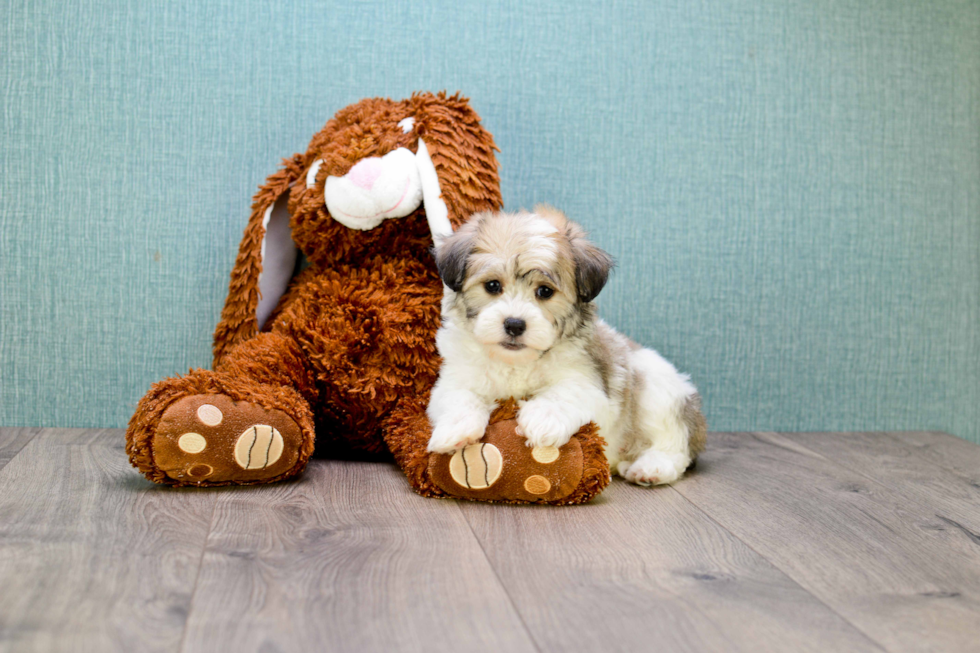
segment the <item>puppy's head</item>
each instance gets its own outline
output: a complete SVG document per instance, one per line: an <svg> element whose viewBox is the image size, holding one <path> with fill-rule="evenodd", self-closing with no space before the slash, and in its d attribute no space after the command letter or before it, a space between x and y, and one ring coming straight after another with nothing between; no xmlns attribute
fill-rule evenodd
<svg viewBox="0 0 980 653"><path fill-rule="evenodd" d="M572 335L591 320L593 311L592 301L604 286L613 263L607 254L587 240L583 230L553 207L537 206L534 212L504 213L479 213L436 247L435 256L442 280L452 292L443 306L453 322L469 332L495 357L511 363L531 362L549 350L561 339Z"/></svg>

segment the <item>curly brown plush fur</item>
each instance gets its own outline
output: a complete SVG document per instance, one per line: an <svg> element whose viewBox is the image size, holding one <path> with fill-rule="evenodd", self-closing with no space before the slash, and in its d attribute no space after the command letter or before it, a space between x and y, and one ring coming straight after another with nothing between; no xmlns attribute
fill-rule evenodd
<svg viewBox="0 0 980 653"><path fill-rule="evenodd" d="M428 477L429 455L424 451L429 431L424 402L436 378L440 363L433 338L439 325L442 286L431 255L432 240L423 205L404 218L385 220L372 230L353 230L332 219L325 205L324 185L328 176L341 177L365 157L380 157L400 147L417 152L420 139L426 143L454 229L474 212L500 209L501 203L494 141L464 97L425 93L397 102L385 99L367 99L340 111L312 140L307 151L287 159L257 192L231 277L229 292L214 338L214 371L199 370L157 383L140 402L127 431L127 447L132 463L153 481L177 485L272 482L301 472L312 451L315 431L317 450L326 455L393 455L417 491L428 496L446 496ZM311 265L294 278L260 333L257 312L265 226L262 220L271 206L287 192L292 238ZM219 478L214 456L236 456L242 435L240 414L254 415L269 413L264 468L254 468L250 449L246 468ZM229 413L219 424L201 424L193 409L217 395ZM199 435L208 443L203 451L188 453L174 445L184 431ZM605 485L594 470L585 474L575 496L591 497ZM297 464L278 474L272 460L281 443L287 453L298 447ZM600 448L588 454L588 469L602 467L606 463ZM171 469L162 469L154 448L168 447ZM323 161L310 188L306 182L306 174L317 159ZM398 124L409 116L415 124L407 134ZM593 435L584 435L583 447L592 447ZM180 407L174 403L188 397L199 397ZM201 461L190 474L192 460Z"/></svg>
<svg viewBox="0 0 980 653"><path fill-rule="evenodd" d="M427 143L434 166L443 182L441 188L454 227L458 226L473 213L502 205L495 156L496 146L465 98L425 93L400 102L377 98L365 100L339 111L313 139L307 152L283 161L283 168L269 178L254 198L251 215L232 274L228 297L214 336L215 365L229 349L257 333L258 276L261 270L260 246L264 233L262 218L267 208L283 193L292 188L289 199L293 239L315 268L331 268L342 274L365 263L379 265L397 259L420 262L434 270L428 250L432 243L423 208L399 220L388 220L370 231L354 231L331 219L324 204L324 181L327 176L343 176L361 159L382 155L404 146L416 152L420 137ZM312 189L299 182L316 159L324 160ZM397 123L409 116L415 119L413 132L404 133ZM292 296L301 295L301 284L294 284ZM441 285L429 286L440 297ZM397 289L389 287L390 295Z"/></svg>

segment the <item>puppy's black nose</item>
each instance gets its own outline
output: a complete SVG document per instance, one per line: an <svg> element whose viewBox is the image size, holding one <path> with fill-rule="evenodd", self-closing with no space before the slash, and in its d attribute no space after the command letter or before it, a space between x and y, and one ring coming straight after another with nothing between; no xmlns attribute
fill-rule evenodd
<svg viewBox="0 0 980 653"><path fill-rule="evenodd" d="M516 337L524 333L526 329L526 322L522 319L509 317L504 320L504 330L509 336Z"/></svg>

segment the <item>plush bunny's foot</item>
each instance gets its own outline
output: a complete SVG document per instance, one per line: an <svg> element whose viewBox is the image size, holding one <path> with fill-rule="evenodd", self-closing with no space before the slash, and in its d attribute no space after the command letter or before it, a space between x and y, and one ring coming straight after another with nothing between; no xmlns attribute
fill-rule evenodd
<svg viewBox="0 0 980 653"><path fill-rule="evenodd" d="M193 395L177 401L164 412L152 441L155 464L170 478L181 483L251 483L267 481L280 476L297 463L302 442L302 434L298 424L280 410L268 410L247 402L236 402L228 396L219 395Z"/></svg>
<svg viewBox="0 0 980 653"><path fill-rule="evenodd" d="M432 483L449 496L473 500L525 503L572 504L588 501L609 483L609 470L595 424L586 425L563 446L529 447L525 438L517 431L516 404L510 401L494 413L484 436L478 443L468 445L450 454L431 454L428 463L428 475Z"/></svg>
<svg viewBox="0 0 980 653"><path fill-rule="evenodd" d="M260 387L242 393L229 386L225 392L216 392L220 376L205 371L186 377L167 380L156 386L141 404L142 413L138 410L127 435L131 461L152 481L174 485L213 485L266 483L291 477L302 471L313 447L312 428L303 429L300 423L306 416L303 410L296 410L294 398L279 391L265 397ZM287 411L300 414L295 420ZM211 382L202 387L201 379Z"/></svg>

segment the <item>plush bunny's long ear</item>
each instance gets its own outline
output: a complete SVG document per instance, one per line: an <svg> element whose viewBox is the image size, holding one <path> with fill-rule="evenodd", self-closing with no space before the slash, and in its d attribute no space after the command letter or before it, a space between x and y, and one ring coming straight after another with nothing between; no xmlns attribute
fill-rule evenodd
<svg viewBox="0 0 980 653"><path fill-rule="evenodd" d="M297 250L291 235L287 205L290 187L306 173L305 155L298 154L283 162L283 167L267 179L253 199L251 215L243 236L232 272L227 296L220 321L215 331L213 345L214 365L237 344L256 335L274 309L292 277L297 257Z"/></svg>

